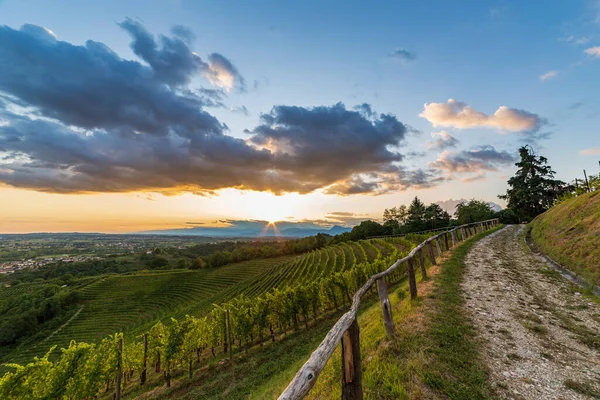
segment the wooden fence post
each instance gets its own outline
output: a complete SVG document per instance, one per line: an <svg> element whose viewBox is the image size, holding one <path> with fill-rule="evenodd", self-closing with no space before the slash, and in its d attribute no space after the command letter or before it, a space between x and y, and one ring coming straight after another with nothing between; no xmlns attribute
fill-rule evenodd
<svg viewBox="0 0 600 400"><path fill-rule="evenodd" d="M446 248L446 250L450 250L449 243L448 235L447 231L444 235L444 240Z"/></svg>
<svg viewBox="0 0 600 400"><path fill-rule="evenodd" d="M451 237L452 247L454 248L456 244L456 230L453 230L451 233Z"/></svg>
<svg viewBox="0 0 600 400"><path fill-rule="evenodd" d="M413 263L413 258L409 258L407 261L407 274L409 282L409 287L410 291L411 299L413 299L418 296L417 295L417 289Z"/></svg>
<svg viewBox="0 0 600 400"><path fill-rule="evenodd" d="M362 400L362 385L361 366L360 347L359 328L356 317L353 322L343 335L342 340L342 400Z"/></svg>
<svg viewBox="0 0 600 400"><path fill-rule="evenodd" d="M142 372L140 376L140 385L144 385L146 381L147 377L147 362L148 340L148 334L144 332L143 340L143 344L144 348L143 353L143 368Z"/></svg>
<svg viewBox="0 0 600 400"><path fill-rule="evenodd" d="M232 334L231 332L230 315L228 308L226 311L226 333L229 356L229 358L230 362L232 359L232 342L231 338Z"/></svg>
<svg viewBox="0 0 600 400"><path fill-rule="evenodd" d="M442 250L441 250L439 238L436 238L435 241L437 251L439 256L441 257L442 255Z"/></svg>
<svg viewBox="0 0 600 400"><path fill-rule="evenodd" d="M115 399L120 400L121 396L121 387L122 373L123 351L123 339L124 338L120 337L118 342L117 355L117 372L115 380L115 388L116 386Z"/></svg>
<svg viewBox="0 0 600 400"><path fill-rule="evenodd" d="M388 339L393 339L395 329L392 315L390 302L388 297L387 284L385 278L379 278L377 281L377 287L380 300L382 308L383 319L386 332Z"/></svg>
<svg viewBox="0 0 600 400"><path fill-rule="evenodd" d="M424 257L423 253L423 249L421 248L418 253L419 257L419 262L422 276L423 280L427 278L427 274L426 270Z"/></svg>
<svg viewBox="0 0 600 400"><path fill-rule="evenodd" d="M431 241L427 247L428 247L430 260L431 260L432 265L435 265L436 263L433 247L433 243Z"/></svg>

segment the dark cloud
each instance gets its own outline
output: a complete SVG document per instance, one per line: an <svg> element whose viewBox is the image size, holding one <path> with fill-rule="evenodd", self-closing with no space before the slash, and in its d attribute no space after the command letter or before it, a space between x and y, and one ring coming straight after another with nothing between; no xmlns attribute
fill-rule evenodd
<svg viewBox="0 0 600 400"><path fill-rule="evenodd" d="M45 28L29 26L19 30L0 25L0 60L11 60L0 64L0 183L47 192L64 193L153 191L167 194L185 192L209 194L223 188L264 191L305 193L320 189L337 194L368 193L374 194L433 185L441 179L431 170L406 171L401 165L404 157L399 151L409 129L392 114L378 114L366 103L351 111L342 104L308 108L281 105L262 115L258 126L249 131L247 140L229 136L227 126L205 110L209 107L224 107L227 88L244 86L243 79L228 59L214 52L205 63L189 49L185 32L176 28L176 37L159 36L158 41L139 23L128 19L120 24L133 38L132 49L145 63L123 59L102 43L89 41L81 47L56 39L54 34ZM218 89L191 89L188 84L197 73L206 74L207 69L218 72L210 76L224 84Z"/></svg>
<svg viewBox="0 0 600 400"><path fill-rule="evenodd" d="M141 23L128 18L118 25L125 30L132 36L133 40L131 47L134 53L149 64L157 79L171 85L179 85L188 83L193 76L201 72L209 69L209 65L202 60L199 55L192 52L189 47L187 42L178 37L170 38L166 36L160 35L159 39L160 43L157 43L153 35L148 32ZM181 28L175 30L181 32Z"/></svg>
<svg viewBox="0 0 600 400"><path fill-rule="evenodd" d="M415 60L417 56L415 52L409 51L403 48L396 48L395 50L388 54L388 58L389 57L400 60L404 62L410 62Z"/></svg>
<svg viewBox="0 0 600 400"><path fill-rule="evenodd" d="M449 148L453 148L457 146L460 141L446 131L441 131L437 132L432 132L431 135L433 140L427 142L428 149L439 150L445 150Z"/></svg>
<svg viewBox="0 0 600 400"><path fill-rule="evenodd" d="M194 33L188 28L184 26L180 25L176 25L172 27L171 31L173 35L179 38L189 44L193 42L196 38Z"/></svg>
<svg viewBox="0 0 600 400"><path fill-rule="evenodd" d="M224 56L218 53L213 53L209 55L209 61L210 63L209 68L204 71L204 75L212 84L229 90L235 87L238 91L245 92L246 90L246 85L245 80L231 61Z"/></svg>
<svg viewBox="0 0 600 400"><path fill-rule="evenodd" d="M493 146L485 145L472 148L473 149L457 152L443 151L436 161L428 164L432 167L444 171L449 174L456 173L469 173L480 174L485 171L496 171L501 167L509 165L515 162L515 158L512 154L505 151L497 151Z"/></svg>

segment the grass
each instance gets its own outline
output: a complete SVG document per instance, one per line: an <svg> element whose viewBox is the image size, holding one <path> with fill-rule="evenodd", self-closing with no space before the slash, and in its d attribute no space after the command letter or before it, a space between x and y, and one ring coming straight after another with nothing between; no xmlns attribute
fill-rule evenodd
<svg viewBox="0 0 600 400"><path fill-rule="evenodd" d="M567 200L557 205L534 219L531 224L532 229L531 233L534 241L541 251L580 276L584 279L596 285L600 285L600 267L598 263L600 256L600 190Z"/></svg>
<svg viewBox="0 0 600 400"><path fill-rule="evenodd" d="M486 399L494 396L486 380L486 370L480 361L474 337L474 331L462 309L463 300L460 285L465 267L464 259L473 244L488 233L480 234L457 247L450 256L440 267L429 268L430 281L419 282L419 297L412 301L408 300L406 285L400 285L390 296L397 333L393 341L386 340L379 304L375 304L363 312L359 317L361 344L361 363L363 370L363 390L365 399L408 399L431 398L468 399ZM308 399L340 398L341 356L338 348L334 354L309 394Z"/></svg>

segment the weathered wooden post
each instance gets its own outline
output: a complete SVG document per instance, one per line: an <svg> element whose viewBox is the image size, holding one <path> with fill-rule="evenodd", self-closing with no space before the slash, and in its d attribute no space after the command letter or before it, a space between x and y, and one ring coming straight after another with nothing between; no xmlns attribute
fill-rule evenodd
<svg viewBox="0 0 600 400"><path fill-rule="evenodd" d="M446 248L446 250L450 250L449 244L448 233L446 233L448 232L444 233L444 240Z"/></svg>
<svg viewBox="0 0 600 400"><path fill-rule="evenodd" d="M438 254L441 258L442 254L442 251L440 245L439 237L435 239L436 249L438 253Z"/></svg>
<svg viewBox="0 0 600 400"><path fill-rule="evenodd" d="M456 244L457 239L456 238L456 230L454 230L451 232L451 236L452 248L454 248Z"/></svg>
<svg viewBox="0 0 600 400"><path fill-rule="evenodd" d="M142 372L140 376L140 385L144 385L146 381L147 377L147 362L148 340L148 334L144 332L143 340L143 344L144 348L143 353L143 368Z"/></svg>
<svg viewBox="0 0 600 400"><path fill-rule="evenodd" d="M427 274L426 270L424 257L423 253L423 249L421 247L418 252L419 258L419 262L422 276L423 280L427 278Z"/></svg>
<svg viewBox="0 0 600 400"><path fill-rule="evenodd" d="M360 348L359 328L356 318L343 335L342 340L342 400L362 400L362 382Z"/></svg>
<svg viewBox="0 0 600 400"><path fill-rule="evenodd" d="M412 257L407 260L407 272L409 283L409 287L410 291L411 299L413 299L418 296L417 295L417 289L415 276L414 271L413 259Z"/></svg>
<svg viewBox="0 0 600 400"><path fill-rule="evenodd" d="M435 265L436 263L433 247L433 243L431 241L428 246L427 245L429 251L429 255L431 262L432 265Z"/></svg>
<svg viewBox="0 0 600 400"><path fill-rule="evenodd" d="M232 336L230 320L230 314L228 308L226 311L226 331L227 343L229 355L229 359L231 362L232 358Z"/></svg>
<svg viewBox="0 0 600 400"><path fill-rule="evenodd" d="M116 392L115 393L115 399L120 400L121 396L121 386L122 374L123 352L123 339L121 335L118 342L117 355L117 371L115 381Z"/></svg>
<svg viewBox="0 0 600 400"><path fill-rule="evenodd" d="M382 308L383 319L386 332L388 339L392 339L395 331L394 324L392 316L391 307L388 295L387 284L385 278L379 278L377 281L377 287L380 300Z"/></svg>

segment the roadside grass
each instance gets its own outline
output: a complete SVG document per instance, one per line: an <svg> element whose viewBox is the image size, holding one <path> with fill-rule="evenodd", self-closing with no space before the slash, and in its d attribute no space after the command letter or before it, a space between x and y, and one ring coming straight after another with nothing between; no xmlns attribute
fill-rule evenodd
<svg viewBox="0 0 600 400"><path fill-rule="evenodd" d="M386 340L379 304L375 304L359 317L361 348L361 364L363 368L363 390L365 399L418 399L425 398L474 399L487 399L493 397L493 393L487 382L486 369L480 360L474 336L475 332L462 307L464 302L460 285L465 267L465 257L476 241L494 231L490 231L478 235L457 246L438 267L429 267L430 281L419 282L419 297L411 302L406 296L390 295L396 328L396 337L390 341ZM341 357L339 348L334 354L309 394L308 399L340 398ZM406 293L406 285L401 285L394 293Z"/></svg>
<svg viewBox="0 0 600 400"><path fill-rule="evenodd" d="M531 234L533 240L542 252L588 281L596 285L600 285L600 268L597 261L600 257L600 191L594 191L562 202L535 218L530 224L532 228Z"/></svg>

